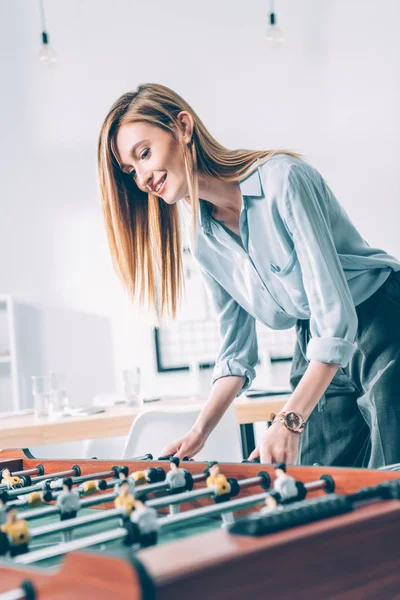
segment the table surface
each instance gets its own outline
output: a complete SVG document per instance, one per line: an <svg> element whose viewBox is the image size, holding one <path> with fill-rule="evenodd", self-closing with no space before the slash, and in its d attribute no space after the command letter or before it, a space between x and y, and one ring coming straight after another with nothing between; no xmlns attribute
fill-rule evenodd
<svg viewBox="0 0 400 600"><path fill-rule="evenodd" d="M134 420L139 412L139 407L128 406L124 404L104 407L105 412L92 415L65 416L50 420L38 419L32 414L24 414L4 416L0 416L0 448L28 448L32 446L77 441L87 439L93 439L122 436L127 435ZM234 401L238 424L244 424L268 421L271 413L278 413L290 395L275 395L266 397L252 398L241 396ZM159 401L145 405L145 410L173 407L186 407L192 405L205 403L206 399L197 396L181 397L165 396Z"/></svg>

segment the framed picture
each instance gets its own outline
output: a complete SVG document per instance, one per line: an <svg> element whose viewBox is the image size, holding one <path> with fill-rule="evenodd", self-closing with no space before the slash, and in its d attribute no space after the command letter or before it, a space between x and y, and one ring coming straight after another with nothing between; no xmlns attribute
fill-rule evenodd
<svg viewBox="0 0 400 600"><path fill-rule="evenodd" d="M167 325L154 328L154 340L157 371L162 372L188 370L190 361L196 360L202 369L213 367L220 345L220 337L216 318L201 277L197 270L192 256L188 247L183 247L183 261L185 284L185 292L182 304L176 320ZM256 327L259 348L268 348L272 361L292 360L295 338L294 328L287 330L272 330L258 323Z"/></svg>

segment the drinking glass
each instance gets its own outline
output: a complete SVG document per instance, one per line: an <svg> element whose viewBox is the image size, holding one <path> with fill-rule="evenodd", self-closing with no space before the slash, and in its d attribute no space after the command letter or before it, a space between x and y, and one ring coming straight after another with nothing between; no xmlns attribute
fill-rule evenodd
<svg viewBox="0 0 400 600"><path fill-rule="evenodd" d="M139 406L141 403L140 391L141 383L141 375L139 367L133 367L133 368L122 370L124 385L125 394L128 406Z"/></svg>
<svg viewBox="0 0 400 600"><path fill-rule="evenodd" d="M69 406L69 401L67 391L67 378L65 372L50 372L52 393L53 406L53 410L54 414L61 414L68 410Z"/></svg>
<svg viewBox="0 0 400 600"><path fill-rule="evenodd" d="M52 390L51 377L50 375L43 376L31 376L32 383L33 403L34 413L37 418L48 418L52 411Z"/></svg>

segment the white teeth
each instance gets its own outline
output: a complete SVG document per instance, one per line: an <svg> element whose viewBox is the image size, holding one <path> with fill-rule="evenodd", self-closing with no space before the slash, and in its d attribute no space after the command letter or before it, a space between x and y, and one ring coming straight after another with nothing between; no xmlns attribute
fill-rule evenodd
<svg viewBox="0 0 400 600"><path fill-rule="evenodd" d="M155 190L157 193L162 186L166 178L166 176L164 176L164 177L160 183L156 186Z"/></svg>

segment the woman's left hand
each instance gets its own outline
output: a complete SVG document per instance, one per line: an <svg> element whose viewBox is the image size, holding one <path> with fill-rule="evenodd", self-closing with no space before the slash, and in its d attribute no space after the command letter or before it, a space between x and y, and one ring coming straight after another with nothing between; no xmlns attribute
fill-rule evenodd
<svg viewBox="0 0 400 600"><path fill-rule="evenodd" d="M285 425L279 422L275 422L267 430L258 446L250 455L248 461L260 456L260 463L269 463L284 462L288 464L295 464L298 455L299 435L288 430Z"/></svg>

